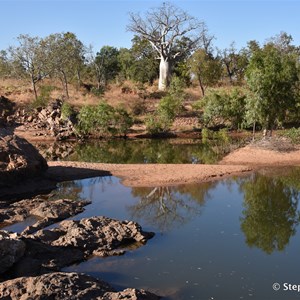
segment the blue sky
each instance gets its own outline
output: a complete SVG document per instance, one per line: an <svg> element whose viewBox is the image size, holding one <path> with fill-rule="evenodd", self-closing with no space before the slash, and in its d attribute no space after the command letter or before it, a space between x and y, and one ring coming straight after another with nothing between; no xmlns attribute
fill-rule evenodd
<svg viewBox="0 0 300 300"><path fill-rule="evenodd" d="M124 0L51 0L0 0L0 51L16 43L16 37L21 34L44 37L52 33L69 31L75 33L80 40L86 45L93 45L96 52L104 45L119 47L130 47L133 34L125 31L128 23L128 12L144 12L148 9L159 6L163 1L134 0L130 1ZM234 1L220 0L203 1L199 0L182 0L180 1L170 1L200 20L205 22L209 30L216 38L214 45L222 49L227 48L234 40L238 49L246 45L247 41L255 39L262 43L268 38L277 34L281 31L285 31L293 36L295 45L300 45L300 0L268 0L264 1L256 0L249 1L245 0Z"/></svg>

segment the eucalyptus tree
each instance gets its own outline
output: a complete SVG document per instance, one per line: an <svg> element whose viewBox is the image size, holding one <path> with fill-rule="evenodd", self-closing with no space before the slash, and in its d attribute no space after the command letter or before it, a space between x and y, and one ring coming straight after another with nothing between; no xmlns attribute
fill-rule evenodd
<svg viewBox="0 0 300 300"><path fill-rule="evenodd" d="M99 90L101 86L106 87L108 81L113 79L116 77L120 70L119 62L118 59L119 51L117 48L110 46L103 46L100 50L100 51L96 53L96 55L94 59L94 66L97 79L98 88Z"/></svg>
<svg viewBox="0 0 300 300"><path fill-rule="evenodd" d="M75 34L68 32L66 33L58 33L52 34L47 37L43 41L43 45L45 49L46 53L47 61L47 67L50 73L55 75L59 77L62 82L65 93L67 98L69 98L68 83L69 79L76 75L79 82L80 80L80 67L84 64L84 60L85 48L81 41L78 40Z"/></svg>
<svg viewBox="0 0 300 300"><path fill-rule="evenodd" d="M127 28L141 37L148 40L157 53L160 61L159 72L159 90L165 90L169 84L171 73L171 65L172 61L186 52L194 49L201 40L206 28L204 23L199 21L171 3L165 2L161 6L147 11L143 18L140 14L130 13L130 23ZM187 38L188 41L186 47L182 48L178 51L174 51L176 43L183 38Z"/></svg>
<svg viewBox="0 0 300 300"><path fill-rule="evenodd" d="M28 35L19 35L17 38L19 45L9 47L9 52L11 56L13 65L17 65L19 67L14 70L22 70L30 79L35 99L37 99L37 91L36 84L49 74L46 67L46 61L45 50L43 46L42 40L38 37L32 37Z"/></svg>
<svg viewBox="0 0 300 300"><path fill-rule="evenodd" d="M251 118L252 122L260 121L265 129L272 130L277 121L281 122L284 121L287 111L292 111L296 109L299 95L299 55L293 51L289 52L285 52L272 43L268 43L262 48L255 51L251 58L246 72L247 84L253 96L248 98L252 105L248 105L248 113Z"/></svg>
<svg viewBox="0 0 300 300"><path fill-rule="evenodd" d="M9 76L11 74L12 70L12 65L10 60L9 60L7 51L3 50L1 50L0 53L0 78L4 78Z"/></svg>
<svg viewBox="0 0 300 300"><path fill-rule="evenodd" d="M221 78L222 74L222 65L221 61L218 57L214 57L212 53L207 53L205 49L199 49L193 54L189 61L190 70L193 75L197 78L203 96L205 96L205 91L208 86L212 86L216 84Z"/></svg>

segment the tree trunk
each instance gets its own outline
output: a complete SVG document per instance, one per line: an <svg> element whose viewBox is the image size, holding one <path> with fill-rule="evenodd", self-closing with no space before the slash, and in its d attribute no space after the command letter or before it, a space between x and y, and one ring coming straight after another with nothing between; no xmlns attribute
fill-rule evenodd
<svg viewBox="0 0 300 300"><path fill-rule="evenodd" d="M65 73L66 72L62 71L63 79L63 83L65 92L67 99L69 99L68 86L67 78Z"/></svg>
<svg viewBox="0 0 300 300"><path fill-rule="evenodd" d="M168 86L169 86L170 80L170 64L168 60L167 60L163 57L162 56L160 61L159 78L159 84L158 89L161 91L165 91Z"/></svg>
<svg viewBox="0 0 300 300"><path fill-rule="evenodd" d="M202 94L203 98L205 95L205 88L204 87L200 76L198 76L198 79L200 87Z"/></svg>
<svg viewBox="0 0 300 300"><path fill-rule="evenodd" d="M36 101L38 97L37 95L36 84L36 83L34 78L32 74L31 78L32 88L34 93L35 99Z"/></svg>

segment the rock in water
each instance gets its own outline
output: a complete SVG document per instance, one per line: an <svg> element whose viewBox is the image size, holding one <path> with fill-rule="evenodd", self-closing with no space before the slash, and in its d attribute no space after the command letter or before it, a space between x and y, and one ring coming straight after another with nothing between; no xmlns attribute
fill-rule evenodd
<svg viewBox="0 0 300 300"><path fill-rule="evenodd" d="M153 237L154 233L149 233L142 231L142 228L137 223L130 221L120 221L101 216L96 217L85 218L78 221L70 220L62 221L59 226L60 227L49 230L40 230L30 237L52 246L59 247L65 247L79 249L87 256L92 254L100 256L114 255L124 253L118 253L118 249L122 246L134 243L144 243L149 239Z"/></svg>
<svg viewBox="0 0 300 300"><path fill-rule="evenodd" d="M35 277L22 277L0 283L0 299L19 300L31 299L40 300L44 299L67 300L116 300L120 299L137 300L158 300L159 297L143 290L129 289L116 293L110 285L102 281L83 274L55 272L56 273L46 274Z"/></svg>
<svg viewBox="0 0 300 300"><path fill-rule="evenodd" d="M0 231L0 274L5 272L6 271L15 263L22 257L25 251L25 243L21 240L18 238L17 234L10 234L9 232L5 231Z"/></svg>
<svg viewBox="0 0 300 300"><path fill-rule="evenodd" d="M42 171L47 170L47 163L45 159L41 156L37 149L32 145L24 139L14 135L7 135L4 130L0 134L0 187L15 184L15 183L25 179L40 175Z"/></svg>

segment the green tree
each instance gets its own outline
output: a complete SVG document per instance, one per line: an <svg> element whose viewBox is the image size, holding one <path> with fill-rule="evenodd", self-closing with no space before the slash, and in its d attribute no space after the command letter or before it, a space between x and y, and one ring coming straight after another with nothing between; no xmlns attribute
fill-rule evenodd
<svg viewBox="0 0 300 300"><path fill-rule="evenodd" d="M119 51L117 48L110 46L103 46L100 50L96 55L94 62L95 69L96 73L98 89L102 87L106 88L108 81L112 80L116 77L120 70L119 61L118 59Z"/></svg>
<svg viewBox="0 0 300 300"><path fill-rule="evenodd" d="M246 95L245 91L241 88L233 88L232 90L222 89L213 90L208 93L203 99L201 99L198 105L203 109L203 113L202 118L205 126L218 126L222 125L229 126L235 129L240 128L244 121Z"/></svg>
<svg viewBox="0 0 300 300"><path fill-rule="evenodd" d="M203 96L205 95L205 91L208 86L213 86L220 80L222 73L222 65L218 57L215 58L211 53L207 53L205 49L198 49L192 56L189 61L190 69L191 73L197 78Z"/></svg>
<svg viewBox="0 0 300 300"><path fill-rule="evenodd" d="M3 50L1 50L0 53L0 76L1 78L6 77L10 75L12 71L12 67L8 58L8 55L7 51Z"/></svg>
<svg viewBox="0 0 300 300"><path fill-rule="evenodd" d="M36 84L49 74L46 67L46 61L45 54L46 52L43 46L41 39L38 37L32 37L28 35L19 35L17 39L19 44L18 46L10 47L9 50L11 56L14 64L21 66L22 70L30 79L35 99L37 100L38 97ZM20 70L18 67L14 70Z"/></svg>
<svg viewBox="0 0 300 300"><path fill-rule="evenodd" d="M68 33L58 33L52 34L45 38L43 41L44 48L46 49L47 61L47 67L50 73L55 76L59 77L62 83L65 93L66 97L69 98L68 83L75 75L80 83L81 78L80 77L80 70L84 62L84 55L86 50L83 44L79 41L74 33L66 32Z"/></svg>
<svg viewBox="0 0 300 300"><path fill-rule="evenodd" d="M252 94L248 101L252 102L248 106L248 115L251 116L249 122L260 121L264 128L272 130L277 121L284 121L286 112L292 110L296 107L297 99L299 95L299 71L298 62L299 56L292 52L283 52L272 43L268 43L261 49L255 51L251 58L246 72L247 78L247 84Z"/></svg>

